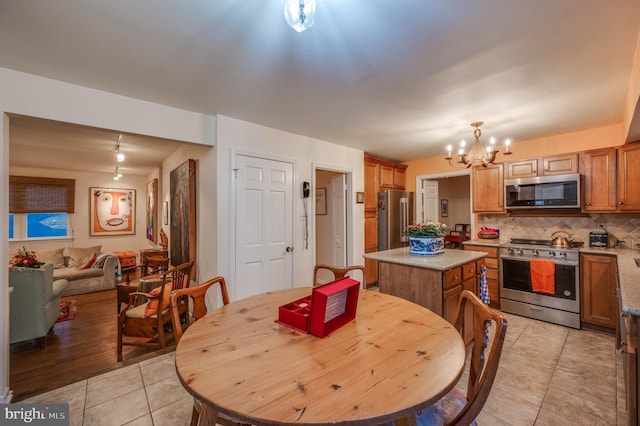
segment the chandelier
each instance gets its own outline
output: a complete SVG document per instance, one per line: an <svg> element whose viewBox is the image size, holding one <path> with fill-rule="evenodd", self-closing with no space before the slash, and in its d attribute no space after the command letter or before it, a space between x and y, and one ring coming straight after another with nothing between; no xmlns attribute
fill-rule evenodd
<svg viewBox="0 0 640 426"><path fill-rule="evenodd" d="M301 32L311 27L314 22L314 17L316 10L316 0L284 0L284 16L285 20L292 28L298 32Z"/></svg>
<svg viewBox="0 0 640 426"><path fill-rule="evenodd" d="M120 152L120 147L122 140L122 134L119 134L118 137L115 147L115 149L116 161L119 163L124 161L125 159L125 155ZM116 164L115 171L115 173L113 179L117 181L118 180L122 177L122 173L119 172L119 168Z"/></svg>
<svg viewBox="0 0 640 426"><path fill-rule="evenodd" d="M485 148L479 139L481 135L480 127L485 123L482 122L474 122L470 125L475 128L473 133L475 140L469 151L465 153L466 142L463 139L458 150L456 164L452 163L452 145L447 146L448 156L444 159L448 160L450 165L454 167L468 168L475 164L480 164L485 167L494 162L498 152L495 148L495 138L491 137L489 145ZM504 155L509 155L512 153L509 149L511 141L507 138L504 143L505 147Z"/></svg>

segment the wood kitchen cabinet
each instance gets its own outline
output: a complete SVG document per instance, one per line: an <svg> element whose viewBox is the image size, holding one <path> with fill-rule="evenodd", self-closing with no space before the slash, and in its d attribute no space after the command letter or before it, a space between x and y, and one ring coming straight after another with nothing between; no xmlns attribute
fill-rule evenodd
<svg viewBox="0 0 640 426"><path fill-rule="evenodd" d="M369 253L378 251L378 223L377 216L378 192L385 189L393 189L404 190L406 181L406 165L366 155L364 157L364 199L365 221L365 253ZM365 259L365 264L367 279L366 287L374 286L378 281L378 262L374 260Z"/></svg>
<svg viewBox="0 0 640 426"><path fill-rule="evenodd" d="M640 142L617 147L586 151L581 154L581 165L583 172L583 193L582 212L633 212L640 211L640 151Z"/></svg>
<svg viewBox="0 0 640 426"><path fill-rule="evenodd" d="M640 143L631 143L618 148L618 206L621 211L640 211Z"/></svg>
<svg viewBox="0 0 640 426"><path fill-rule="evenodd" d="M476 260L444 271L422 268L416 266L380 261L380 292L400 297L418 304L427 308L454 324L457 313L459 298L464 286L471 286L476 280ZM467 275L471 279L463 280Z"/></svg>
<svg viewBox="0 0 640 426"><path fill-rule="evenodd" d="M473 212L476 213L490 212L495 213L501 213L505 212L504 205L504 164L493 164L486 167L478 166L472 168L473 198Z"/></svg>
<svg viewBox="0 0 640 426"><path fill-rule="evenodd" d="M578 173L579 167L578 154L565 154L563 155L553 156L510 162L506 163L507 170L506 173L508 179L543 176L548 176L571 173Z"/></svg>
<svg viewBox="0 0 640 426"><path fill-rule="evenodd" d="M587 212L596 211L617 211L617 152L615 148L602 149L587 151L581 153L581 168L583 172L583 178L582 187L583 197L582 210Z"/></svg>
<svg viewBox="0 0 640 426"><path fill-rule="evenodd" d="M591 254L580 254L580 266L581 320L583 326L592 326L598 329L606 329L614 332L618 326L618 304L616 291L617 269L617 262L615 256Z"/></svg>
<svg viewBox="0 0 640 426"><path fill-rule="evenodd" d="M500 296L499 263L498 246L494 247L482 245L477 245L465 243L463 248L466 250L477 251L487 253L487 256L481 261L486 267L486 277L490 300L490 306L496 309L500 309ZM477 274L480 275L480 263L477 267ZM478 278L478 286L479 284L479 276Z"/></svg>

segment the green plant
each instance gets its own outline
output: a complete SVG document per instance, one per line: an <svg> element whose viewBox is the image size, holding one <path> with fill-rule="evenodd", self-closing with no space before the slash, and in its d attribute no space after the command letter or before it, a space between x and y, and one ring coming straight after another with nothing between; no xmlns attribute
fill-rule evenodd
<svg viewBox="0 0 640 426"><path fill-rule="evenodd" d="M442 223L438 222L431 222L431 221L424 223L420 223L413 225L409 225L404 234L412 237L419 236L423 236L442 237L446 235L446 225Z"/></svg>

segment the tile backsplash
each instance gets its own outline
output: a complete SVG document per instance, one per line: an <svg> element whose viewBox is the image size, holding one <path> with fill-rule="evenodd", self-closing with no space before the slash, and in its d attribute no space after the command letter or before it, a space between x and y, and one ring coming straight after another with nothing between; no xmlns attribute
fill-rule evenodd
<svg viewBox="0 0 640 426"><path fill-rule="evenodd" d="M627 247L637 247L636 244L640 244L640 214L592 214L588 216L547 217L512 216L504 215L478 215L478 227L482 226L499 228L501 239L521 238L544 239L550 240L553 232L561 230L566 232L573 236L576 241L584 241L584 245L588 245L590 232L600 230L600 225L604 225L605 230L619 240L625 241Z"/></svg>

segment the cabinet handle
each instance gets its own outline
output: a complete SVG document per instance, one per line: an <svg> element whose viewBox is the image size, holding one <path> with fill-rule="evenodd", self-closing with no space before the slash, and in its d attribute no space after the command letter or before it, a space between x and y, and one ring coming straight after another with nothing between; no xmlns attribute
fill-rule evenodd
<svg viewBox="0 0 640 426"><path fill-rule="evenodd" d="M618 203L619 205L623 205L625 203L623 201L619 201Z"/></svg>
<svg viewBox="0 0 640 426"><path fill-rule="evenodd" d="M545 167L544 172L548 172L549 171L547 167L546 169Z"/></svg>
<svg viewBox="0 0 640 426"><path fill-rule="evenodd" d="M591 203L590 202L586 202L585 205L587 206L591 206Z"/></svg>
<svg viewBox="0 0 640 426"><path fill-rule="evenodd" d="M535 174L533 175L537 174L537 170L533 170L532 173L533 174Z"/></svg>

